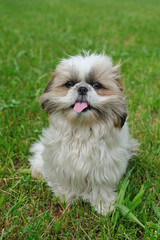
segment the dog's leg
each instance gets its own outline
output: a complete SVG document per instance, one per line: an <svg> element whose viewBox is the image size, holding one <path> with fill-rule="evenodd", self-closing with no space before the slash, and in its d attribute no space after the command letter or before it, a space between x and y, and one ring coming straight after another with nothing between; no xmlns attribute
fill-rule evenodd
<svg viewBox="0 0 160 240"><path fill-rule="evenodd" d="M41 142L36 142L38 143L35 143L31 146L30 151L32 154L33 152L33 157L32 155L29 159L29 161L31 165L32 177L35 178L40 179L42 177L42 173L43 161L42 154L44 150L44 148Z"/></svg>
<svg viewBox="0 0 160 240"><path fill-rule="evenodd" d="M114 205L116 198L116 193L113 189L109 187L104 188L100 187L102 188L95 187L97 188L93 188L89 195L85 196L84 200L91 202L91 204L99 214L105 215L110 212L113 211L114 207Z"/></svg>

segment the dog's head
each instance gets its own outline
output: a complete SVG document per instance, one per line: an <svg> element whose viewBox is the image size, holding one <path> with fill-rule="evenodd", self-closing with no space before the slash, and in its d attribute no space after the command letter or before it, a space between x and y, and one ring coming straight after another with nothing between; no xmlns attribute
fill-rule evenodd
<svg viewBox="0 0 160 240"><path fill-rule="evenodd" d="M63 115L69 122L77 124L80 123L90 124L91 125L100 121L112 123L116 127L122 128L127 117L126 108L126 104L123 95L123 89L118 71L120 65L113 66L112 63L111 58L102 54L100 55L92 54L90 55L86 53L84 56L79 55L62 60L57 67L43 94L40 98L40 102L44 111L47 113L52 115L60 113L61 117Z"/></svg>

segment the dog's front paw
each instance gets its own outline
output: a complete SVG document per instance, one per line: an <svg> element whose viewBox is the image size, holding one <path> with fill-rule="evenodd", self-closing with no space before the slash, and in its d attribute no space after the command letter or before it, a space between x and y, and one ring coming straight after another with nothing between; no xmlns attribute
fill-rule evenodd
<svg viewBox="0 0 160 240"><path fill-rule="evenodd" d="M104 206L101 212L99 213L105 216L109 213L113 211L114 210L114 206L115 205L112 204Z"/></svg>
<svg viewBox="0 0 160 240"><path fill-rule="evenodd" d="M33 178L37 179L41 179L42 177L42 173L35 169L31 168L32 176Z"/></svg>
<svg viewBox="0 0 160 240"><path fill-rule="evenodd" d="M99 203L101 204L97 204L99 205L95 207L95 209L98 213L104 215L105 217L108 213L113 211L114 209L114 205L111 203Z"/></svg>

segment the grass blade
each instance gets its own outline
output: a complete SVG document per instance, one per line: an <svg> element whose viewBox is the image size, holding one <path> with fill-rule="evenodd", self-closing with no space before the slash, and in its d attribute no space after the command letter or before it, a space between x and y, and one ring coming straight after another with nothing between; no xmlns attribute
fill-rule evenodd
<svg viewBox="0 0 160 240"><path fill-rule="evenodd" d="M31 174L31 169L19 169L18 172L20 174Z"/></svg>
<svg viewBox="0 0 160 240"><path fill-rule="evenodd" d="M121 186L119 193L117 197L116 203L121 204L122 204L122 203L124 200L125 195L127 187L128 187L129 182L129 178L131 173L133 169L131 169L127 174L122 183ZM117 221L119 217L119 211L116 211L116 209L113 213L112 218L113 225L114 225L113 227L114 229L117 223Z"/></svg>
<svg viewBox="0 0 160 240"><path fill-rule="evenodd" d="M4 193L2 192L0 199L0 209L4 200Z"/></svg>
<svg viewBox="0 0 160 240"><path fill-rule="evenodd" d="M129 182L129 178L133 169L131 169L127 174L122 183L121 186L119 194L118 194L116 202L120 204L123 202L125 196L126 190L128 186Z"/></svg>
<svg viewBox="0 0 160 240"><path fill-rule="evenodd" d="M157 205L156 207L154 203L153 206L153 208L155 213L158 218L160 218L160 209Z"/></svg>
<svg viewBox="0 0 160 240"><path fill-rule="evenodd" d="M145 190L144 189L144 185L142 185L139 192L134 198L132 201L132 205L135 207L138 206L141 201L141 199L144 194Z"/></svg>
<svg viewBox="0 0 160 240"><path fill-rule="evenodd" d="M147 222L147 225L152 228L156 230L157 232L160 228L160 226L157 226L159 225L152 222Z"/></svg>
<svg viewBox="0 0 160 240"><path fill-rule="evenodd" d="M7 215L8 216L13 212L21 205L23 201L21 200L18 202L13 206L11 208L8 212Z"/></svg>
<svg viewBox="0 0 160 240"><path fill-rule="evenodd" d="M131 211L130 213L130 209L125 206L121 204L116 204L116 206L120 211L123 216L128 218L130 220L135 222L141 226L141 227L145 228L145 227L137 218Z"/></svg>

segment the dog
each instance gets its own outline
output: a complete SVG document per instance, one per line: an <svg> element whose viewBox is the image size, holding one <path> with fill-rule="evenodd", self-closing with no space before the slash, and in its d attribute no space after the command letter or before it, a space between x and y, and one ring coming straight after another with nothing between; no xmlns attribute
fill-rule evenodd
<svg viewBox="0 0 160 240"><path fill-rule="evenodd" d="M135 153L137 146L136 140L130 137L128 127L126 120L127 116L127 109L125 99L123 95L123 87L120 78L119 70L120 64L113 66L112 59L104 54L99 54L84 52L84 54L75 56L70 56L60 61L52 75L51 79L39 100L43 109L49 116L49 127L44 129L39 141L33 144L30 149L32 155L29 159L31 166L32 175L35 179L43 176L49 186L56 196L59 196L61 200L70 203L80 197L85 201L89 201L97 212L104 215L113 210L116 197L116 192L117 186L120 180L125 173L129 160Z"/></svg>

